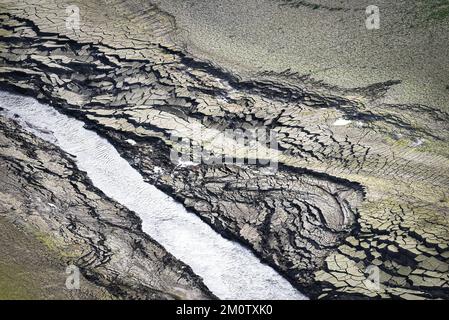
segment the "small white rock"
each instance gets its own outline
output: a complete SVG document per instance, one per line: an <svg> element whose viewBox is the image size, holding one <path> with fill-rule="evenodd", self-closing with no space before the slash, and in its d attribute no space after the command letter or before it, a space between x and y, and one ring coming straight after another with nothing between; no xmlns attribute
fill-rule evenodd
<svg viewBox="0 0 449 320"><path fill-rule="evenodd" d="M424 142L424 140L422 139L417 138L419 139L415 139L415 141L410 144L410 147L415 147L413 148L421 146Z"/></svg>
<svg viewBox="0 0 449 320"><path fill-rule="evenodd" d="M333 124L335 126L343 126L347 125L353 121L342 118L340 118L336 120Z"/></svg>
<svg viewBox="0 0 449 320"><path fill-rule="evenodd" d="M163 173L163 169L161 167L155 166L153 169L154 173L159 174Z"/></svg>
<svg viewBox="0 0 449 320"><path fill-rule="evenodd" d="M136 146L136 141L135 141L131 139L128 139L124 141L134 146L135 144Z"/></svg>

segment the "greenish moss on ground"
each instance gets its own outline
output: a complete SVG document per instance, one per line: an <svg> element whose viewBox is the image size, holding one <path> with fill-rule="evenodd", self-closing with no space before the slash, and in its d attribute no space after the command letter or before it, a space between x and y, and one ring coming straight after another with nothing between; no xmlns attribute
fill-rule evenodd
<svg viewBox="0 0 449 320"><path fill-rule="evenodd" d="M18 265L10 265L0 261L0 300L22 300L39 299L39 295L38 284L33 282L33 277L26 271Z"/></svg>
<svg viewBox="0 0 449 320"><path fill-rule="evenodd" d="M426 20L444 20L448 18L449 16L449 0L421 0L419 4L423 9L423 13L425 17Z"/></svg>
<svg viewBox="0 0 449 320"><path fill-rule="evenodd" d="M83 277L81 280L82 286L82 290L67 290L65 286L66 276L65 272L66 266L55 242L48 236L39 236L20 229L4 217L0 217L0 300L22 300L45 299L109 299L113 298L104 289L87 282ZM4 209L0 200L0 211Z"/></svg>

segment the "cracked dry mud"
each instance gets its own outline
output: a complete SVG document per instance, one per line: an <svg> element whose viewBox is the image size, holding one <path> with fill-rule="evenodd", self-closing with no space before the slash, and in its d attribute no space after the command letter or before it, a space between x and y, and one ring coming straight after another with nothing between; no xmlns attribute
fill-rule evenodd
<svg viewBox="0 0 449 320"><path fill-rule="evenodd" d="M449 181L448 139L449 113L423 105L388 105L375 103L376 96L387 90L391 82L333 95L313 90L310 85L302 86L301 79L269 72L258 79L244 81L207 61L199 61L183 52L170 38L176 28L173 18L144 1L24 1L20 3L2 0L0 4L0 82L12 89L32 95L88 123L90 127L109 139L126 159L152 183L182 202L223 235L240 241L283 274L297 287L312 298L449 298L449 200L447 192ZM205 137L190 134L191 126L200 127L205 133L227 129L263 127L277 132L279 150L271 153L279 162L278 171L274 173L259 165L210 165L178 166L170 160L171 134L201 142L210 141ZM68 30L65 25L66 7L73 4L79 6L82 19L80 30ZM367 282L367 268L374 265L380 269L380 288L373 289ZM247 150L230 147L223 150L227 156L242 157ZM208 151L220 153L215 143L207 143ZM342 118L352 121L344 126L337 125ZM136 145L128 144L127 139L135 139Z"/></svg>
<svg viewBox="0 0 449 320"><path fill-rule="evenodd" d="M65 285L65 265L73 264L80 267L82 274L99 288L107 289L93 295L84 294L81 298L101 298L190 299L206 299L214 297L191 269L175 258L141 230L141 221L136 215L120 205L108 199L98 190L92 186L85 173L79 171L70 157L59 149L25 132L14 122L0 117L0 196L0 215L25 232L34 236L61 262L59 279L47 273L48 278L39 280L35 286L52 286L66 294ZM33 291L27 286L26 292ZM46 290L50 293L55 293L51 290Z"/></svg>

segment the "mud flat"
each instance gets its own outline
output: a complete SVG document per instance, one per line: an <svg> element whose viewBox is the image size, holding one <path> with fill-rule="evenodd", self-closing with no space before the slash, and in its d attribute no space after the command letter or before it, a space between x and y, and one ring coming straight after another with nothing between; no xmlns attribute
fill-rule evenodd
<svg viewBox="0 0 449 320"><path fill-rule="evenodd" d="M263 264L248 250L236 243L223 238L193 214L188 212L178 203L151 185L145 182L140 174L129 165L107 141L93 132L83 128L83 123L58 113L53 108L41 104L33 99L0 92L0 104L5 110L4 114L18 120L25 128L58 146L75 157L77 166L86 173L93 184L108 196L136 213L142 221L142 229L171 253L189 265L197 275L201 276L205 283L217 297L224 299L304 299L304 297L271 268ZM183 289L176 286L173 290L182 292ZM121 250L120 245L116 245L116 250ZM115 252L111 250L110 254L114 256Z"/></svg>
<svg viewBox="0 0 449 320"><path fill-rule="evenodd" d="M23 130L18 123L0 115L0 228L1 232L0 285L0 299L193 299L214 299L215 297L189 267L176 259L142 231L140 219L127 209L108 198L99 190L95 188L85 174L77 168L71 155ZM66 286L67 275L66 270L69 265L77 266L81 270L80 290L69 290ZM0 106L4 106L4 92L2 96ZM11 102L20 103L22 98L18 98ZM39 135L46 134L41 131L34 131Z"/></svg>
<svg viewBox="0 0 449 320"><path fill-rule="evenodd" d="M176 22L177 30L174 38L190 52L200 57L216 62L251 78L270 73L286 81L299 82L297 78L305 78L309 82L321 86L323 91L332 91L350 95L350 91L369 92L370 86L384 84L386 94L376 102L402 104L424 104L449 111L449 81L447 77L449 66L446 57L449 53L449 2L444 0L376 1L375 5L379 8L380 26L379 30L367 30L365 21L368 16L365 11L372 1L294 0L252 0L243 2L236 0L216 0L199 2L194 0L155 0L156 4L173 16Z"/></svg>
<svg viewBox="0 0 449 320"><path fill-rule="evenodd" d="M266 71L262 77L242 75L202 56L194 58L178 41L177 19L145 1L108 1L108 7L101 2L77 1L82 21L79 30L66 29L66 8L70 3L61 0L45 7L42 1L2 2L0 49L0 82L6 87L31 95L88 124L89 128L108 139L125 159L147 180L182 203L222 235L240 242L283 275L310 298L389 298L418 299L447 298L449 285L449 203L447 193L449 182L449 113L442 107L415 101L411 103L382 101L396 81L389 81L353 90L336 90L320 85L301 75ZM206 130L240 129L262 127L277 132L279 147L273 154L279 165L275 173L262 166L233 164L180 166L170 158L173 133L200 143L203 137L189 134L192 126ZM245 149L224 148L225 156L236 158L247 153ZM373 287L369 281L370 270L377 270L379 284ZM224 152L211 143L206 147L212 152ZM349 67L348 79L355 77Z"/></svg>

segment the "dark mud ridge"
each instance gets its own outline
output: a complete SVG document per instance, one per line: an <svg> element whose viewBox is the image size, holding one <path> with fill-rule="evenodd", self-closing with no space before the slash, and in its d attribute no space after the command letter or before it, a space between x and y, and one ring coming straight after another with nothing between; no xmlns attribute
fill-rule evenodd
<svg viewBox="0 0 449 320"><path fill-rule="evenodd" d="M100 191L92 186L86 175L78 170L70 156L48 143L25 132L14 122L0 117L0 173L0 192L2 196L0 207L3 216L25 232L34 235L42 242L66 264L79 266L83 275L90 281L107 289L114 297L128 299L209 299L214 297L190 268L172 256L141 230L141 221L137 216L122 206L110 200ZM60 270L64 275L65 269Z"/></svg>
<svg viewBox="0 0 449 320"><path fill-rule="evenodd" d="M65 28L65 1L57 1L48 6L36 2L8 3L1 6L0 82L6 87L32 95L88 123L89 127L107 138L146 179L183 203L219 232L248 246L262 259L282 273L298 288L313 298L449 298L449 201L447 194L449 183L449 162L447 150L449 114L426 106L379 105L375 101L376 95L384 92L383 88L373 87L339 95L325 95L303 87L294 78L289 81L271 75L255 80L244 80L207 62L194 60L169 40L175 29L173 19L144 1L131 1L109 1L106 7L100 2L78 1L84 20L79 31ZM278 133L279 149L275 156L280 165L275 173L260 165L200 164L186 166L173 163L169 157L173 146L171 134L197 141L204 138L190 134L193 125L205 131L262 127ZM246 150L222 149L227 156L238 158ZM372 269L378 274L379 284L372 285ZM199 284L185 276L194 289ZM217 151L213 143L208 146L211 152Z"/></svg>

